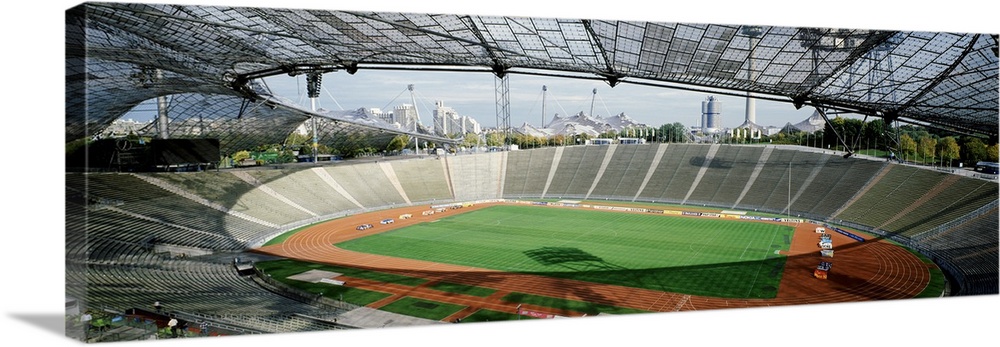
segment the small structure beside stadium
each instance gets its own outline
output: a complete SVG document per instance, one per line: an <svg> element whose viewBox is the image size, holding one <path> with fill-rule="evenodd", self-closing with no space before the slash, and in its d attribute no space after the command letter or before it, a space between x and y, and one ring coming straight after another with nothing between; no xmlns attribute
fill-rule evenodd
<svg viewBox="0 0 1000 347"><path fill-rule="evenodd" d="M827 279L829 273L833 263L822 261L817 267L814 271L814 277L820 279Z"/></svg>
<svg viewBox="0 0 1000 347"><path fill-rule="evenodd" d="M832 240L830 235L825 233L821 235L819 245L823 250L832 250L833 246L832 244Z"/></svg>

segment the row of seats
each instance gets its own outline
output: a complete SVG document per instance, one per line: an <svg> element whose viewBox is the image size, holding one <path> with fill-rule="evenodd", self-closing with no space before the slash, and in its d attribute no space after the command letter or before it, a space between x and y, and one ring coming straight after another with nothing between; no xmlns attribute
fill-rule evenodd
<svg viewBox="0 0 1000 347"><path fill-rule="evenodd" d="M543 192L557 152L566 148L548 148L508 152L507 166L505 170L504 197L538 196L538 192Z"/></svg>

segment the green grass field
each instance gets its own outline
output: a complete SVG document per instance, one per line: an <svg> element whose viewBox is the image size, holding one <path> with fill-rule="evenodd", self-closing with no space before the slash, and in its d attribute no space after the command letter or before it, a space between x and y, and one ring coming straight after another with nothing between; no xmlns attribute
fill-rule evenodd
<svg viewBox="0 0 1000 347"><path fill-rule="evenodd" d="M526 319L537 319L529 316L520 316L516 314L496 311L485 309L481 309L462 319L463 323L477 322L500 321Z"/></svg>
<svg viewBox="0 0 1000 347"><path fill-rule="evenodd" d="M530 206L499 205L337 244L341 248L362 252L430 261L628 286L696 295L735 298L774 298L786 259L775 251L788 249L793 230L789 227L763 223L707 218L691 218L577 209L566 209Z"/></svg>
<svg viewBox="0 0 1000 347"><path fill-rule="evenodd" d="M417 317L433 320L441 320L465 308L465 306L447 303L419 299L411 297L403 297L387 305L380 308L380 310L402 314Z"/></svg>
<svg viewBox="0 0 1000 347"><path fill-rule="evenodd" d="M311 263L288 259L264 261L255 263L256 267L272 278L291 287L314 294L320 294L334 300L339 300L358 305L367 305L392 295L388 293L371 291L345 286L339 286L323 283L311 283L286 278L310 270L322 270L341 273L349 276L384 282L411 286L415 286L425 283L425 279L361 270L351 268Z"/></svg>

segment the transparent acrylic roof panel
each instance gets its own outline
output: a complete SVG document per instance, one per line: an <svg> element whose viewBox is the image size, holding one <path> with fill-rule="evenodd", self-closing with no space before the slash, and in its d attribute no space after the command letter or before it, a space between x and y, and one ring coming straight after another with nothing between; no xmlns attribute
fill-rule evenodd
<svg viewBox="0 0 1000 347"><path fill-rule="evenodd" d="M521 70L582 73L589 76L664 85L681 85L752 92L779 100L796 100L879 116L893 114L911 120L993 135L998 134L997 39L995 34L860 30L856 29L777 27L551 18L519 18L449 14L349 12L324 10L98 3L87 3L81 11L67 11L67 42L69 55L85 52L87 60L66 60L72 82L86 85L88 115L67 110L67 139L82 136L88 123L97 132L141 97L186 93L214 93L240 98L252 97L230 84L232 77L296 66L359 67L388 64L403 68L425 66L488 69L499 66L514 72ZM145 92L136 92L130 76L149 68L161 69L169 77ZM67 91L67 108L81 106L71 95L80 95L80 91Z"/></svg>

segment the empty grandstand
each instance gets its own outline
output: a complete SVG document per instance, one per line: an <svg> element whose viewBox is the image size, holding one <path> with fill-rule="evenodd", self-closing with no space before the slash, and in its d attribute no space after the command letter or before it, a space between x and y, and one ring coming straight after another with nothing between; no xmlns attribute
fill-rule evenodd
<svg viewBox="0 0 1000 347"><path fill-rule="evenodd" d="M345 163L326 168L268 169L173 174L155 173L67 173L67 207L73 217L85 211L86 221L77 220L67 227L85 234L68 234L67 252L112 272L117 264L142 277L147 269L163 272L163 267L198 266L193 257L177 262L156 254L157 245L173 245L210 254L240 253L251 241L289 229L314 216L302 211L323 211L324 216L415 205L403 196L441 203L503 198L584 197L592 185L597 192L620 192L624 194L599 194L600 198L625 201L657 201L678 203L690 191L688 204L792 214L883 233L896 241L930 251L940 263L974 262L989 270L996 243L988 232L996 228L980 211L996 207L997 183L901 165L772 147L670 144L675 153L717 153L710 160L694 155L679 158L669 165L656 165L653 154L662 145L566 147L550 184L563 190L556 194L538 182L552 170L531 162L553 163L556 150L544 149L513 152L508 156L532 161L512 160L502 167L502 152L448 157L450 164L443 167L439 160L418 158L388 161L388 168L419 169L421 180L437 188L429 190L425 183L391 184L376 163ZM647 177L664 187L675 197L634 198ZM223 270L208 271L201 282L216 278L220 285L232 286L236 275ZM983 294L983 286L963 283L959 278L953 285L954 294ZM845 172L855 167L850 180L816 180L819 171ZM173 301L185 310L197 310L202 303L183 298L186 290L179 290ZM173 189L167 190L147 182L156 179L170 181ZM291 179L312 183L308 194L297 184L282 183ZM156 299L148 296L129 303L141 306ZM505 187L523 187L512 192L501 192L501 176ZM964 249L960 253L939 251L947 243L949 249ZM88 283L92 294L104 284ZM356 196L352 203L329 204ZM759 165L764 175L750 175ZM252 185L238 176L255 177ZM385 181L366 188L371 179ZM795 195L788 212L789 191ZM318 173L329 173L329 184ZM349 189L335 189L334 181ZM976 221L951 226L961 220ZM855 192L850 194L830 194L843 191ZM599 155L585 155L595 149ZM163 263L149 269L149 263ZM769 159L760 158L766 150Z"/></svg>
<svg viewBox="0 0 1000 347"><path fill-rule="evenodd" d="M950 273L952 295L996 294L997 269L996 210L998 183L902 165L773 147L683 144L622 146L586 146L466 155L438 159L420 158L390 160L384 164L343 162L332 166L189 173L67 173L67 292L92 307L145 308L155 301L167 302L171 311L189 312L221 325L239 327L250 333L357 327L331 321L349 309L329 310L240 276L230 263L235 256L246 262L255 257L242 251L308 221L362 212L432 203L464 202L474 199L588 197L624 201L655 201L794 215L875 232L924 252ZM293 315L330 318L299 326ZM826 170L837 176L850 171L851 179L821 177ZM663 156L676 158L667 164L655 154L664 147ZM636 198L644 187L657 195ZM396 176L397 183L391 183L386 170ZM570 153L555 160L557 152ZM549 163L558 163L554 172Z"/></svg>

